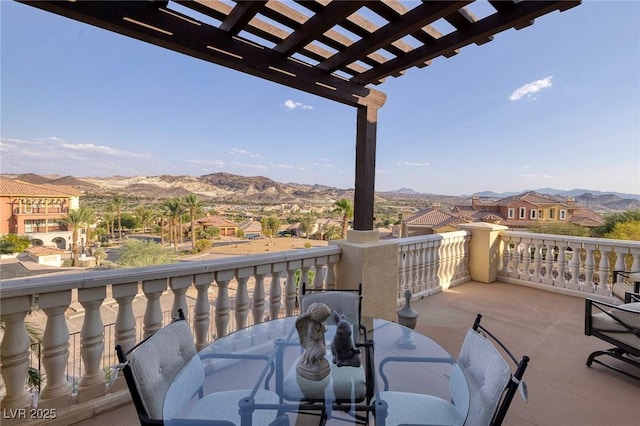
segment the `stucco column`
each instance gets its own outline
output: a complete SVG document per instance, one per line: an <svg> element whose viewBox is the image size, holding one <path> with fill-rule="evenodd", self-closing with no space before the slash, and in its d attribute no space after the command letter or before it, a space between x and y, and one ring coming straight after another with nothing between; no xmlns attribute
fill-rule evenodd
<svg viewBox="0 0 640 426"><path fill-rule="evenodd" d="M340 262L336 264L336 288L357 288L358 284L362 282L363 294L362 315L389 320L395 320L395 312L397 308L398 256L398 246L396 241L379 241L379 231L365 231L349 230L346 240L330 241L330 244L335 244L341 247L342 251Z"/></svg>
<svg viewBox="0 0 640 426"><path fill-rule="evenodd" d="M456 225L461 229L470 231L472 234L469 244L469 256L468 265L472 280L480 282L489 283L496 281L499 273L502 253L504 249L501 245L499 237L500 232L509 228L505 226L482 222Z"/></svg>

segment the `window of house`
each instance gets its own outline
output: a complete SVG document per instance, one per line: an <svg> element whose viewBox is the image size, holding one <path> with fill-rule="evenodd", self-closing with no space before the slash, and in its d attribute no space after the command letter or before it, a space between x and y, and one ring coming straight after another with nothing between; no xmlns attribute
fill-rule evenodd
<svg viewBox="0 0 640 426"><path fill-rule="evenodd" d="M560 210L560 220L566 220L566 210Z"/></svg>
<svg viewBox="0 0 640 426"><path fill-rule="evenodd" d="M544 210L539 210L538 213L538 219L543 220L544 218Z"/></svg>
<svg viewBox="0 0 640 426"><path fill-rule="evenodd" d="M515 216L515 209L511 208L509 208L508 211L508 217L509 219L513 219Z"/></svg>
<svg viewBox="0 0 640 426"><path fill-rule="evenodd" d="M31 201L25 201L24 206L24 213L32 213L33 209L33 206Z"/></svg>
<svg viewBox="0 0 640 426"><path fill-rule="evenodd" d="M555 220L555 209L550 209L549 214L549 218L553 220L554 218Z"/></svg>
<svg viewBox="0 0 640 426"><path fill-rule="evenodd" d="M522 207L520 207L519 210L519 219L526 219L526 208Z"/></svg>
<svg viewBox="0 0 640 426"><path fill-rule="evenodd" d="M536 219L536 216L537 210L533 209L531 209L530 214L530 219Z"/></svg>

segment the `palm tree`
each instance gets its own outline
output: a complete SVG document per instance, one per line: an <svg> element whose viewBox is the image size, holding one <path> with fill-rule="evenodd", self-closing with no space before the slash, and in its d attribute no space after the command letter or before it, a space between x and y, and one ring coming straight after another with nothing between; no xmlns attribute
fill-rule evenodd
<svg viewBox="0 0 640 426"><path fill-rule="evenodd" d="M195 218L202 206L201 202L197 195L193 194L189 194L182 199L184 207L188 210L189 218L190 216L191 228L192 250L195 250L196 240Z"/></svg>
<svg viewBox="0 0 640 426"><path fill-rule="evenodd" d="M85 247L90 246L91 238L91 227L95 224L96 220L96 215L94 210L88 207L81 207L81 209L84 209L84 216L85 221L84 225L85 231Z"/></svg>
<svg viewBox="0 0 640 426"><path fill-rule="evenodd" d="M117 195L113 197L112 204L118 222L119 240L122 240L122 229L121 218L122 208L124 203L124 199L121 196Z"/></svg>
<svg viewBox="0 0 640 426"><path fill-rule="evenodd" d="M310 236L314 229L315 220L314 216L310 214L307 214L302 217L299 220L302 231L305 233L305 238L309 239L309 235Z"/></svg>
<svg viewBox="0 0 640 426"><path fill-rule="evenodd" d="M184 208L179 198L171 198L173 199L168 199L163 202L161 207L165 216L167 216L169 220L169 225L170 241L172 241L176 252L178 249L177 245L178 243L177 235L178 233L178 227Z"/></svg>
<svg viewBox="0 0 640 426"><path fill-rule="evenodd" d="M115 215L114 204L108 204L105 209L102 215L103 219L106 224L106 234L113 238L114 227Z"/></svg>
<svg viewBox="0 0 640 426"><path fill-rule="evenodd" d="M331 240L335 240L341 238L341 230L339 226L337 225L328 225L327 227L323 228L322 233L322 239Z"/></svg>
<svg viewBox="0 0 640 426"><path fill-rule="evenodd" d="M72 231L72 266L76 266L78 257L79 248L77 243L79 234L79 230L85 226L86 221L87 210L82 208L77 209L69 210L66 215L61 221Z"/></svg>
<svg viewBox="0 0 640 426"><path fill-rule="evenodd" d="M342 231L341 235L342 239L346 239L348 227L349 219L353 218L354 210L353 205L351 201L347 199L343 198L334 202L334 208L333 212L338 214L342 216Z"/></svg>
<svg viewBox="0 0 640 426"><path fill-rule="evenodd" d="M135 211L135 215L142 232L145 232L154 214L153 210L145 206L138 206Z"/></svg>

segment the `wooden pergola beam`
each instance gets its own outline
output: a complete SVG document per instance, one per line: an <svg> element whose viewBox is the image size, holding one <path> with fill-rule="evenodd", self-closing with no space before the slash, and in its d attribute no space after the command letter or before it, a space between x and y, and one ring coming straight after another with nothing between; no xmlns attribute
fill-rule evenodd
<svg viewBox="0 0 640 426"><path fill-rule="evenodd" d="M331 72L346 64L359 59L368 54L386 46L395 41L400 39L406 35L416 31L426 25L452 13L472 2L468 0L462 1L447 2L447 6L443 7L441 2L435 2L423 3L410 11L404 15L402 20L397 20L390 22L376 31L367 38L363 38L359 41L337 53L327 60L319 64L318 68Z"/></svg>
<svg viewBox="0 0 640 426"><path fill-rule="evenodd" d="M368 1L350 1L342 4L339 2L331 2L319 12L315 14L298 29L273 48L274 50L288 56L319 37L324 33L335 26L335 23L341 21L361 8Z"/></svg>
<svg viewBox="0 0 640 426"><path fill-rule="evenodd" d="M381 92L327 73L286 57L284 55L232 36L227 32L172 11L165 11L150 2L138 1L108 2L84 2L38 1L28 3L29 5L153 44L194 57L217 64L345 104L352 106L366 105L383 106L387 96Z"/></svg>
<svg viewBox="0 0 640 426"><path fill-rule="evenodd" d="M411 67L428 60L473 43L480 42L486 38L527 21L555 10L561 9L565 10L580 3L579 1L567 1L563 2L551 1L523 1L515 4L505 12L493 14L471 25L469 29L452 32L434 41L434 43L417 48L403 56L389 61L352 78L353 82L366 85L376 81L385 76Z"/></svg>
<svg viewBox="0 0 640 426"><path fill-rule="evenodd" d="M238 2L229 14L220 25L220 29L228 32L232 35L237 35L261 9L267 1L247 1L243 2Z"/></svg>

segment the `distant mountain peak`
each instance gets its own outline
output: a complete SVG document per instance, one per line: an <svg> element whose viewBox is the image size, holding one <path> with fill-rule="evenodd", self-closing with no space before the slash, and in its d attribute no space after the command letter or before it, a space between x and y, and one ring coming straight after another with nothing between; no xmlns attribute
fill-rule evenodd
<svg viewBox="0 0 640 426"><path fill-rule="evenodd" d="M412 195L419 194L419 193L410 188L402 187L402 188L395 190L389 191L387 192L398 194L403 194Z"/></svg>

